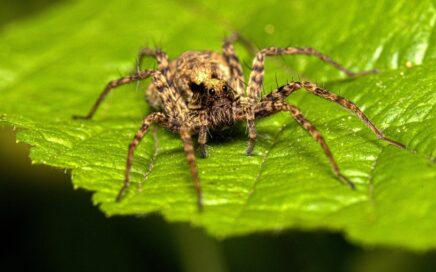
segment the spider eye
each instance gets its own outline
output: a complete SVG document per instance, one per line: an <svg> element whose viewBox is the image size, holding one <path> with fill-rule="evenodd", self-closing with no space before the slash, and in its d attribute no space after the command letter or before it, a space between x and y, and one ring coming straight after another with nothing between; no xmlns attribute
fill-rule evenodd
<svg viewBox="0 0 436 272"><path fill-rule="evenodd" d="M222 90L222 91L226 92L228 89L227 85L223 85Z"/></svg>
<svg viewBox="0 0 436 272"><path fill-rule="evenodd" d="M209 90L209 95L215 95L216 92L215 89L213 89L213 88Z"/></svg>

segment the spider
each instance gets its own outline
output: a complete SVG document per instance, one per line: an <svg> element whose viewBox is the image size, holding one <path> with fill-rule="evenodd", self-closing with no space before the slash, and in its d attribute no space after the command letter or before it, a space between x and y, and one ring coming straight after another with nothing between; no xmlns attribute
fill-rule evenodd
<svg viewBox="0 0 436 272"><path fill-rule="evenodd" d="M326 142L320 132L302 114L299 108L285 101L286 98L296 91L301 89L329 101L336 103L352 112L372 130L378 138L400 148L406 148L403 144L386 137L353 102L307 81L293 81L275 89L265 96L261 96L264 78L264 63L266 57L284 55L306 55L316 57L352 77L374 72L366 71L358 73L352 72L322 53L312 48L284 48L270 47L258 51L253 60L247 88L245 89L244 76L241 64L235 52L233 44L238 41L250 51L248 42L235 32L224 40L222 53L210 51L187 51L175 59L170 61L166 53L159 49L155 50L147 48L141 49L138 56L138 68L145 57L152 57L157 61L158 69L149 69L141 70L108 83L86 116L72 116L76 119L91 119L101 103L110 91L119 86L133 82L153 78L146 91L146 96L151 106L159 111L151 113L144 118L142 124L129 145L123 185L116 198L117 203L123 198L130 184L130 173L135 150L153 123L180 135L196 192L198 211L203 209L202 191L196 161L192 137L197 134L200 154L203 158L207 156L206 144L208 130L218 131L223 128L232 126L235 122L246 121L248 133L248 146L245 153L251 156L256 142L256 133L255 120L280 112L286 112L320 144L330 163L334 174L343 183L354 189L354 184L342 174Z"/></svg>

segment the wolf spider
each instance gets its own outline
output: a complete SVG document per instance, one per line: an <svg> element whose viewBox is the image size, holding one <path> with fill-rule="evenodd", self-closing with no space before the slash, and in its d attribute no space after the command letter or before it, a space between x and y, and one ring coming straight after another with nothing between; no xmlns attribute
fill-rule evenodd
<svg viewBox="0 0 436 272"><path fill-rule="evenodd" d="M129 177L135 150L153 122L180 135L196 192L198 209L203 210L202 193L193 146L192 135L198 134L198 143L201 157L206 157L207 130L217 130L230 126L239 121L246 121L248 130L248 146L246 150L247 155L252 154L256 140L255 119L263 118L282 111L287 112L320 144L330 162L333 172L341 182L354 189L354 184L342 174L329 148L320 132L305 118L297 107L285 101L287 97L299 89L303 89L312 94L336 103L350 110L374 132L378 138L403 149L404 145L385 136L354 103L346 99L307 81L294 81L277 88L262 98L261 94L264 78L264 63L266 57L282 55L306 55L316 57L352 77L371 73L372 71L357 73L352 72L325 55L312 48L284 48L268 47L257 52L253 61L247 88L245 92L243 71L232 44L239 41L249 50L248 42L235 33L224 40L222 53L207 51L188 51L170 62L165 51L145 48L139 51L138 68L145 57L152 57L157 61L158 69L154 70L149 69L141 70L108 83L86 116L74 116L74 118L91 119L102 101L111 90L119 86L151 77L152 81L146 92L148 100L152 107L159 110L146 116L128 147L128 153L123 186L118 193L116 201L121 201L130 184Z"/></svg>

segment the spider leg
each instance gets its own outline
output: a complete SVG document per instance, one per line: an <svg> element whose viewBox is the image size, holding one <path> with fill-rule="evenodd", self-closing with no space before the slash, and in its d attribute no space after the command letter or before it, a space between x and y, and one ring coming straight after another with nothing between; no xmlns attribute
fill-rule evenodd
<svg viewBox="0 0 436 272"><path fill-rule="evenodd" d="M253 42L243 36L239 33L237 32L233 32L226 40L233 44L234 43L239 42L245 49L250 55L255 55L258 50L256 46L253 43Z"/></svg>
<svg viewBox="0 0 436 272"><path fill-rule="evenodd" d="M169 63L168 56L165 52L160 49L141 48L139 51L137 59L137 67L139 70L141 66L145 57L152 57L156 59L158 66L159 71L167 78L167 80L172 78L172 75L170 75Z"/></svg>
<svg viewBox="0 0 436 272"><path fill-rule="evenodd" d="M181 139L182 139L184 145L184 149L185 153L191 172L192 179L193 181L197 196L197 201L198 211L202 211L203 207L202 196L202 191L195 160L195 156L192 138L191 136L191 132L189 127L181 127L179 131Z"/></svg>
<svg viewBox="0 0 436 272"><path fill-rule="evenodd" d="M86 116L80 116L74 115L73 118L76 119L91 119L102 102L110 91L115 88L132 82L145 79L151 76L153 77L153 82L158 91L158 94L163 103L165 112L170 116L176 118L183 118L187 109L186 105L182 101L179 94L171 87L168 85L167 81L163 75L160 71L150 70L142 70L132 75L123 77L119 79L111 81L107 84L103 91L98 98L89 112Z"/></svg>
<svg viewBox="0 0 436 272"><path fill-rule="evenodd" d="M239 40L249 52L253 53L255 50L253 45L249 41L244 39L242 36L237 33L234 33L225 39L223 46L223 55L230 69L231 77L232 81L231 84L232 88L236 90L239 96L244 96L244 76L242 66L236 53L233 44Z"/></svg>
<svg viewBox="0 0 436 272"><path fill-rule="evenodd" d="M281 48L269 47L271 48L266 48L257 53L253 61L252 66L252 71L250 74L248 86L248 96L251 101L249 103L251 107L255 107L261 96L261 92L264 78L264 65L266 56L293 55L303 54L317 57L323 61L333 66L339 70L343 72L349 76L354 76L366 74L375 71L367 71L359 73L355 73L347 69L333 60L329 57L311 48L295 48L291 47L287 48Z"/></svg>
<svg viewBox="0 0 436 272"><path fill-rule="evenodd" d="M254 121L254 111L250 108L245 110L245 115L246 113L247 123L248 135L249 139L248 144L246 151L247 156L248 155L251 155L254 149L256 141L257 135L256 129Z"/></svg>
<svg viewBox="0 0 436 272"><path fill-rule="evenodd" d="M249 139L247 149L246 151L247 155L251 155L255 145L256 139L256 129L254 121L255 116L254 111L259 102L261 90L263 84L264 70L264 63L265 55L261 52L257 53L253 61L253 65L249 80L247 93L249 97L245 97L241 101L242 106L247 122L247 126Z"/></svg>
<svg viewBox="0 0 436 272"><path fill-rule="evenodd" d="M407 148L404 144L389 138L385 136L383 132L373 124L365 114L358 108L356 104L349 100L327 90L319 88L316 84L306 81L301 82L292 82L285 85L273 91L262 99L261 101L269 101L273 102L278 100L282 100L293 93L295 91L299 89L304 89L310 93L332 102L334 102L351 111L375 133L378 138L400 148Z"/></svg>
<svg viewBox="0 0 436 272"><path fill-rule="evenodd" d="M337 62L330 57L312 48L296 48L292 47L284 48L269 47L262 50L257 54L263 54L266 56L290 55L302 55L313 56L332 66L338 70L344 73L348 76L352 77L361 76L377 72L377 70L375 69L359 72L354 72L346 68L342 65Z"/></svg>
<svg viewBox="0 0 436 272"><path fill-rule="evenodd" d="M168 117L161 113L152 113L146 117L143 121L141 126L130 143L128 149L128 153L125 171L125 176L122 188L120 190L116 198L117 202L121 201L125 194L130 184L130 173L134 156L134 152L136 148L148 131L149 127L153 123L159 124L167 127Z"/></svg>
<svg viewBox="0 0 436 272"><path fill-rule="evenodd" d="M198 140L200 151L201 156L202 158L206 158L207 156L206 144L207 140L207 128L208 124L207 119L207 114L205 111L201 111L198 115L200 125L199 128L198 136Z"/></svg>
<svg viewBox="0 0 436 272"><path fill-rule="evenodd" d="M156 89L161 101L161 104L167 115L177 120L186 120L188 111L187 105L186 105L178 92L173 87L169 85L167 80L165 76L159 71L153 71L153 84Z"/></svg>
<svg viewBox="0 0 436 272"><path fill-rule="evenodd" d="M275 102L273 101L283 100L297 90L301 89L303 87L302 86L301 82L295 81L297 82L290 82L275 89L261 99L261 102L266 101L270 101Z"/></svg>
<svg viewBox="0 0 436 272"><path fill-rule="evenodd" d="M338 104L345 108L350 110L374 132L378 138L400 148L406 148L405 145L392 139L385 137L384 133L372 123L366 115L351 101L333 93L327 90L319 88L316 84L311 83L303 80L302 85L305 90L315 95Z"/></svg>
<svg viewBox="0 0 436 272"><path fill-rule="evenodd" d="M152 70L141 70L143 71L138 71L137 73L127 76L122 77L116 80L110 81L103 90L98 98L95 102L88 114L85 116L73 115L73 119L91 119L102 102L110 91L115 88L135 81L142 80L146 79L152 75L154 71Z"/></svg>
<svg viewBox="0 0 436 272"><path fill-rule="evenodd" d="M312 124L302 115L300 110L295 106L287 103L283 101L265 101L260 103L256 110L256 117L258 118L270 115L277 112L281 111L285 111L289 112L296 122L310 134L321 146L330 162L332 169L334 173L339 179L343 183L354 189L354 184L346 177L342 174L333 156L333 155L324 138L314 125Z"/></svg>
<svg viewBox="0 0 436 272"><path fill-rule="evenodd" d="M302 54L314 56L331 65L343 72L349 76L357 76L373 72L375 71L366 71L359 73L352 72L336 62L329 57L311 48L281 48L269 47L271 48L266 48L257 53L253 61L252 66L252 71L250 75L247 92L250 99L257 101L260 99L261 93L264 77L264 69L265 57L269 56L290 55L295 55Z"/></svg>
<svg viewBox="0 0 436 272"><path fill-rule="evenodd" d="M346 177L342 174L329 148L320 132L302 115L300 111L296 106L288 104L283 104L283 110L290 112L292 116L300 125L302 127L310 133L310 134L321 146L329 160L333 171L338 178L345 184L349 186L354 190L354 184Z"/></svg>

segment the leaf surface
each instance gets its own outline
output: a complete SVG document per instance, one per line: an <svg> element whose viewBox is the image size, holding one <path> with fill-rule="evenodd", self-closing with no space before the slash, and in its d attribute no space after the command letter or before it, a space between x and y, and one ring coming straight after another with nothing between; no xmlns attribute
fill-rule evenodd
<svg viewBox="0 0 436 272"><path fill-rule="evenodd" d="M36 17L7 27L0 36L0 122L21 128L16 138L33 146L30 155L33 162L71 169L74 186L95 191L93 201L108 215L126 215L159 212L169 221L186 221L205 228L213 236L226 237L262 231L278 231L291 228L307 229L324 228L344 232L352 241L372 245L393 245L423 250L436 247L436 197L436 172L434 164L436 141L435 88L436 62L435 7L433 1L379 1L375 3L362 3L358 1L264 1L261 5L248 1L218 1L214 3L165 1L76 1L56 6ZM114 199L122 183L128 144L149 108L144 101L143 91L148 82L122 87L111 93L92 121L72 121L71 115L87 112L107 82L131 71L138 49L142 46L162 46L172 58L187 50L207 49L220 50L222 38L236 29L261 48L268 46L310 46L328 54L352 70L359 71L376 67L381 73L350 80L318 60L302 56L285 57L267 60L265 92L294 78L310 79L355 102L389 136L407 145L409 150L401 150L381 142L356 118L336 105L301 91L289 98L324 135L343 172L357 184L355 192L338 182L318 144L285 113L257 122L258 140L254 156L246 157L244 153L247 141L243 128L237 127L209 139L209 158L197 160L204 193L205 212L197 213L194 191L181 144L177 136L162 129L152 130L144 139L136 153L132 173L132 185L126 198L119 204ZM238 46L243 63L251 63L250 55ZM150 60L145 66L154 67Z"/></svg>

